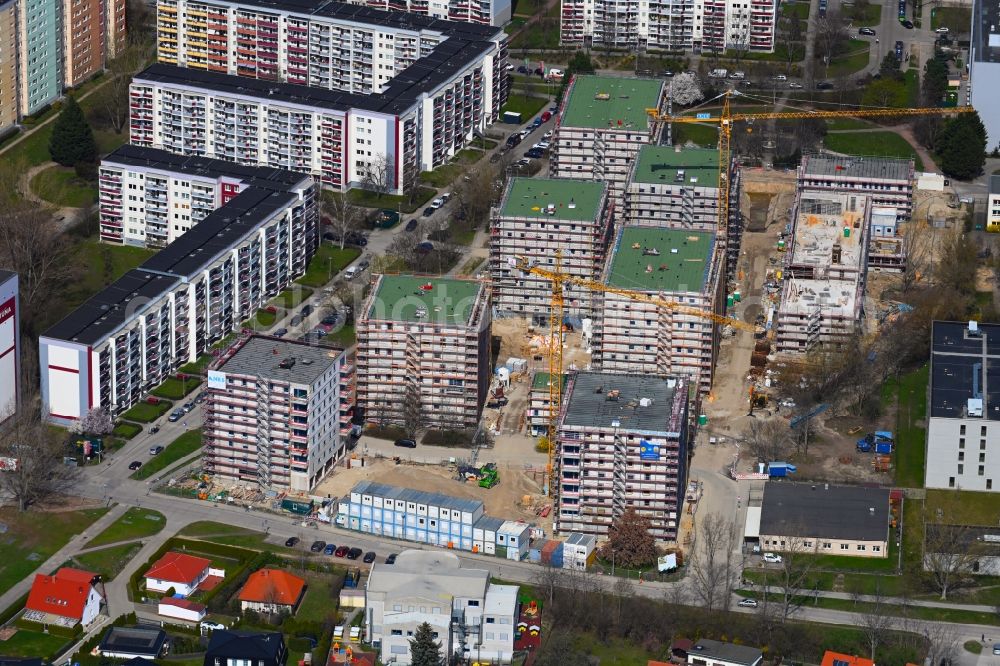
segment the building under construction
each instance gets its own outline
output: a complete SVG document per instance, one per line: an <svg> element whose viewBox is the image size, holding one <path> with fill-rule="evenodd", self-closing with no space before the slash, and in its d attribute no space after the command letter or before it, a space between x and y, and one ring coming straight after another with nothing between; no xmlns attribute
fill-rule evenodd
<svg viewBox="0 0 1000 666"><path fill-rule="evenodd" d="M627 226L620 231L607 260L602 280L609 288L627 290L681 304L687 313L609 291L600 295L593 339L593 359L595 366L605 372L633 373L638 375L685 376L701 391L707 393L710 389L721 333L713 321L698 314L722 314L725 304L722 256L713 233L647 226Z"/></svg>
<svg viewBox="0 0 1000 666"><path fill-rule="evenodd" d="M579 532L605 536L613 521L629 507L650 520L652 535L662 541L676 541L686 482L688 423L688 381L684 378L612 373L579 372L569 374L557 433L559 462L558 510L554 525L556 532Z"/></svg>
<svg viewBox="0 0 1000 666"><path fill-rule="evenodd" d="M560 178L579 178L607 182L611 198L617 199L624 189L632 163L640 147L657 141L658 125L647 115L646 108L662 108L665 97L664 80L590 75L574 76L567 90L559 115L551 152L550 175Z"/></svg>
<svg viewBox="0 0 1000 666"><path fill-rule="evenodd" d="M901 219L910 219L913 208L913 194L916 182L914 163L912 159L881 157L844 156L827 154L803 155L798 172L798 189L800 193L807 190L843 193L870 197L872 205L895 207Z"/></svg>
<svg viewBox="0 0 1000 666"><path fill-rule="evenodd" d="M254 335L236 343L211 364L208 375L204 430L204 465L206 470L223 479L258 485L262 488L298 492L309 492L346 453L354 406L353 383L353 366L345 350Z"/></svg>
<svg viewBox="0 0 1000 666"><path fill-rule="evenodd" d="M446 429L474 428L477 424L490 382L489 351L491 318L490 293L486 284L477 281L407 275L379 275L357 319L358 400L369 422L402 424L413 418L425 426Z"/></svg>
<svg viewBox="0 0 1000 666"><path fill-rule="evenodd" d="M868 197L847 193L800 190L796 198L790 247L786 254L782 292L775 319L775 346L777 352L794 353L805 352L818 346L839 346L852 336L860 323L867 270L868 239L871 222L871 207Z"/></svg>
<svg viewBox="0 0 1000 666"><path fill-rule="evenodd" d="M611 238L613 204L609 201L607 184L599 181L571 179L513 178L509 182L499 206L492 211L489 266L493 284L493 305L499 313L524 316L548 313L551 307L552 281L525 273L514 265L516 261L523 258L533 265L554 269L556 252L561 251L560 271L568 275L593 280L599 277ZM566 283L564 295L567 314L590 316L595 296L590 290Z"/></svg>
<svg viewBox="0 0 1000 666"><path fill-rule="evenodd" d="M714 232L719 229L719 155L716 149L684 148L677 146L645 145L640 148L634 161L624 193L623 208L623 220L627 225L662 227ZM739 205L731 205L725 237L717 240L726 254L727 273L732 275L738 258L743 227ZM739 203L741 191L739 169L734 165L730 170L730 201Z"/></svg>

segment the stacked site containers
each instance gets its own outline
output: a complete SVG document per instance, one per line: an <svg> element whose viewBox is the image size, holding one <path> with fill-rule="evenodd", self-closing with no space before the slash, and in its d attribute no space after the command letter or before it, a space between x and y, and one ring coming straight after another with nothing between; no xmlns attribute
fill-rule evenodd
<svg viewBox="0 0 1000 666"><path fill-rule="evenodd" d="M542 545L541 552L541 564L558 568L562 568L564 563L563 548L563 541L549 540Z"/></svg>
<svg viewBox="0 0 1000 666"><path fill-rule="evenodd" d="M531 526L525 523L517 521L505 521L497 531L497 545L498 553L503 546L506 559L519 560L525 559L529 553L529 546L531 535Z"/></svg>
<svg viewBox="0 0 1000 666"><path fill-rule="evenodd" d="M473 552L478 552L490 555L496 555L497 536L497 532L505 522L501 519L484 515L475 522L473 526Z"/></svg>

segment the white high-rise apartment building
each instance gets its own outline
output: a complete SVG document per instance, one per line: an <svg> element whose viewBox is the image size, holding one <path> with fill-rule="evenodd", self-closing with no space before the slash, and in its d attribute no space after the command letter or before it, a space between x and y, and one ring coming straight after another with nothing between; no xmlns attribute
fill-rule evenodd
<svg viewBox="0 0 1000 666"><path fill-rule="evenodd" d="M420 14L447 20L501 26L509 22L512 16L512 6L510 0L347 0L353 4L362 4L379 9Z"/></svg>

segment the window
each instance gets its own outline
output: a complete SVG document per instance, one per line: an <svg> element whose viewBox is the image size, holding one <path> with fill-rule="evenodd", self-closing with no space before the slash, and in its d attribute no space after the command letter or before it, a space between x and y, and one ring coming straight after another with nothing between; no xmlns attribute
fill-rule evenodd
<svg viewBox="0 0 1000 666"><path fill-rule="evenodd" d="M875 545L872 547L872 551L875 552L881 552L881 546L877 545Z"/></svg>
<svg viewBox="0 0 1000 666"><path fill-rule="evenodd" d="M984 474L984 467L983 465L979 465L978 468L978 476L983 476Z"/></svg>
<svg viewBox="0 0 1000 666"><path fill-rule="evenodd" d="M470 600L472 599L468 600L467 605L471 607L477 607L480 605L479 600Z"/></svg>
<svg viewBox="0 0 1000 666"><path fill-rule="evenodd" d="M832 546L833 545L829 542L823 542L822 546L824 550L825 549L830 549Z"/></svg>
<svg viewBox="0 0 1000 666"><path fill-rule="evenodd" d="M957 467L957 473L960 475L964 473L964 465L960 464Z"/></svg>
<svg viewBox="0 0 1000 666"><path fill-rule="evenodd" d="M991 490L992 488L992 479L987 479L986 482L986 488L987 490Z"/></svg>
<svg viewBox="0 0 1000 666"><path fill-rule="evenodd" d="M958 454L958 461L964 461L964 452L960 451Z"/></svg>
<svg viewBox="0 0 1000 666"><path fill-rule="evenodd" d="M391 635L396 636L400 636L402 635L402 631L397 629L393 629L392 631L391 629Z"/></svg>
<svg viewBox="0 0 1000 666"><path fill-rule="evenodd" d="M949 487L954 488L955 486L955 477L949 477Z"/></svg>
<svg viewBox="0 0 1000 666"><path fill-rule="evenodd" d="M986 437L987 433L987 426L981 426L981 431L980 433L981 437Z"/></svg>
<svg viewBox="0 0 1000 666"><path fill-rule="evenodd" d="M863 544L858 544L856 548L857 551L864 551L866 550L866 546Z"/></svg>
<svg viewBox="0 0 1000 666"><path fill-rule="evenodd" d="M840 544L840 549L843 550L847 550L849 549L849 545L845 543L841 543L843 544Z"/></svg>
<svg viewBox="0 0 1000 666"><path fill-rule="evenodd" d="M487 624L494 624L495 622L495 618L491 617L487 617L486 620L485 620Z"/></svg>

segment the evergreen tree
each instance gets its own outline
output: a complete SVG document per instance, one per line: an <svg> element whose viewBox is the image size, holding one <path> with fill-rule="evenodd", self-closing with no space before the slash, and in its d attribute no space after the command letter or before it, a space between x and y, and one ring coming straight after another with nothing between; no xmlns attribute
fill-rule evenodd
<svg viewBox="0 0 1000 666"><path fill-rule="evenodd" d="M441 666L442 662L441 649L441 644L435 641L432 626L425 622L417 627L413 637L410 641L411 662L412 666Z"/></svg>
<svg viewBox="0 0 1000 666"><path fill-rule="evenodd" d="M921 89L921 93L922 103L928 106L935 106L939 105L947 91L948 83L948 69L947 64L937 57L927 60L925 68Z"/></svg>
<svg viewBox="0 0 1000 666"><path fill-rule="evenodd" d="M942 171L947 175L962 180L969 180L981 174L985 162L987 134L984 126L976 111L958 115L949 121L937 137L935 148L940 158Z"/></svg>
<svg viewBox="0 0 1000 666"><path fill-rule="evenodd" d="M97 148L93 133L79 105L73 98L68 97L54 125L49 145L49 151L53 161L64 166L74 166L79 163L94 163L97 158Z"/></svg>

